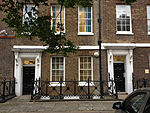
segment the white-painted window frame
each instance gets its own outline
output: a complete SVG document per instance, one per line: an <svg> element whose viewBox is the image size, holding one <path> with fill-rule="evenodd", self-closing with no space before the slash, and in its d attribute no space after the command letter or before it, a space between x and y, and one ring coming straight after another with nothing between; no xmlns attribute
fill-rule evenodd
<svg viewBox="0 0 150 113"><path fill-rule="evenodd" d="M64 11L64 26L63 24L64 28L64 32L61 33L64 33L66 32L65 25L65 19L66 21L65 14L65 7L63 7ZM52 12L53 14L52 10L53 12L52 7L55 6L59 6L59 9L62 7L58 5L51 5L51 16L53 15ZM53 21L53 17L52 17L51 22L51 28L53 28L53 23L52 25ZM58 33L54 33L56 34L60 34L60 32L56 32ZM57 15L56 14L56 16L57 16ZM60 18L59 17L59 19L60 19ZM57 23L56 22L56 24L57 24Z"/></svg>
<svg viewBox="0 0 150 113"><path fill-rule="evenodd" d="M63 69L64 70L63 77L63 81L66 81L65 80L65 57L63 56L52 56L50 59L50 81L52 81L49 86L60 86L59 82L53 82L52 79L52 58L56 58L63 57L63 66L64 64ZM63 86L65 86L65 82L63 82L62 85Z"/></svg>
<svg viewBox="0 0 150 113"><path fill-rule="evenodd" d="M94 35L93 30L93 8L91 6L91 32L80 32L79 29L79 8L82 6L78 6L78 35Z"/></svg>
<svg viewBox="0 0 150 113"><path fill-rule="evenodd" d="M78 85L81 86L88 86L88 83L83 81L82 83L80 80L80 58L83 57L90 57L91 59L91 81L93 81L93 57L89 56L79 56L78 59L78 71L79 77L78 75L79 83ZM93 86L95 84L92 82L90 82L90 86Z"/></svg>
<svg viewBox="0 0 150 113"><path fill-rule="evenodd" d="M131 5L116 5L116 29L116 34L124 34L133 35L132 28L132 23L131 12ZM126 8L130 8L128 10L130 10L130 12L128 12L130 17L130 31L117 31L117 18L118 12L120 12L120 10L118 10L117 6L118 8L118 6L122 6L123 8L121 9L126 9L124 11L127 12L126 10L128 9ZM122 11L122 12L123 12L123 11Z"/></svg>

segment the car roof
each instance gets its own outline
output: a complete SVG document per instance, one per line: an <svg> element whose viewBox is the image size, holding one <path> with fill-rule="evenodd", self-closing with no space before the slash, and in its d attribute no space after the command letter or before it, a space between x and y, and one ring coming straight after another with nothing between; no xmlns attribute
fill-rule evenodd
<svg viewBox="0 0 150 113"><path fill-rule="evenodd" d="M143 91L150 92L150 88L139 88L141 89L136 89L136 91Z"/></svg>

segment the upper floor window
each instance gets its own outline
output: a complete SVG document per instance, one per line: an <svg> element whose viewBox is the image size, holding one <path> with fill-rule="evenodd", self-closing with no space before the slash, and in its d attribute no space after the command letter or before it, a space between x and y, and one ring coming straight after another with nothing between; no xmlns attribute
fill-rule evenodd
<svg viewBox="0 0 150 113"><path fill-rule="evenodd" d="M34 6L36 5L29 4L27 5L25 5L23 9L23 24L30 24L30 22L33 22L35 17L36 19L37 17L37 7Z"/></svg>
<svg viewBox="0 0 150 113"><path fill-rule="evenodd" d="M78 35L93 35L92 26L92 7L88 7L84 8L82 7L78 7Z"/></svg>
<svg viewBox="0 0 150 113"><path fill-rule="evenodd" d="M79 81L82 81L84 82L88 80L89 78L89 80L93 80L93 61L92 57L86 56L82 56L84 57L79 57ZM79 83L83 84L81 82Z"/></svg>
<svg viewBox="0 0 150 113"><path fill-rule="evenodd" d="M62 81L60 80L64 81L65 79L65 58L63 57L52 57L51 60L51 78L50 76L51 80L51 81L55 82Z"/></svg>
<svg viewBox="0 0 150 113"><path fill-rule="evenodd" d="M132 31L131 15L131 6L129 5L116 5L116 22L117 34L133 34Z"/></svg>
<svg viewBox="0 0 150 113"><path fill-rule="evenodd" d="M61 31L61 32L65 32L65 8L62 8L61 15L61 20L60 18L60 14L61 6L55 5L51 7L51 11L52 21L52 28L53 28L55 32L59 33L60 32L60 28L59 25L63 25L62 26L61 28L62 28Z"/></svg>
<svg viewBox="0 0 150 113"><path fill-rule="evenodd" d="M147 20L148 30L148 34L150 34L150 6L148 4L147 9Z"/></svg>

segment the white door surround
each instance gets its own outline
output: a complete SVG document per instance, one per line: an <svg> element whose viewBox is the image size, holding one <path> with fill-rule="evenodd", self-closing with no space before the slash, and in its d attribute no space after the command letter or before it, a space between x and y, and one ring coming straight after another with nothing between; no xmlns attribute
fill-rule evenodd
<svg viewBox="0 0 150 113"><path fill-rule="evenodd" d="M15 92L16 96L21 96L23 91L23 60L26 59L34 59L35 61L35 80L41 78L41 60L42 52L41 48L40 50L35 50L35 49L33 50L25 48L21 49L15 48L13 48L15 58L14 63L14 76L16 81L14 82L16 82L15 85Z"/></svg>
<svg viewBox="0 0 150 113"><path fill-rule="evenodd" d="M133 65L133 50L131 49L122 49L124 50L116 49L117 50L113 49L109 49L107 50L108 68L108 72L110 75L110 79L113 79L114 81L114 69L113 62L114 64L113 57L114 56L116 55L125 56L124 66L125 70L124 76L125 78L125 92L129 93L128 94L132 92L133 90L132 81Z"/></svg>

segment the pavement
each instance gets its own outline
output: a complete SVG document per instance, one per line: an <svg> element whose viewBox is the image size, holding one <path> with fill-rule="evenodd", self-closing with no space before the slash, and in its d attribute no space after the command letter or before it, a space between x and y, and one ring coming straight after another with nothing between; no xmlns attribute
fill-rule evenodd
<svg viewBox="0 0 150 113"><path fill-rule="evenodd" d="M0 103L0 113L114 113L114 110L112 108L113 103L117 101L65 101L41 102L29 102L30 100L30 96L19 96L21 97L16 97L4 103Z"/></svg>

